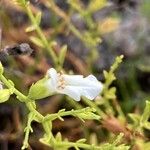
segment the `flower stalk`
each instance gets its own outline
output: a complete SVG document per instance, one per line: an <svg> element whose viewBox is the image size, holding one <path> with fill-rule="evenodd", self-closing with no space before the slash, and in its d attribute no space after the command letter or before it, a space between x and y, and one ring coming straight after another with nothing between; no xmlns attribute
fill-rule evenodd
<svg viewBox="0 0 150 150"><path fill-rule="evenodd" d="M46 49L47 49L51 57L51 59L52 59L55 66L56 67L58 67L59 63L58 65L58 59L56 54L51 47L51 46L47 40L40 27L39 26L39 22L38 24L36 18L33 14L33 13L30 8L28 3L23 3L22 6L25 10L27 12L27 16L28 15L30 20L32 24L35 28L35 30L39 37L41 41L45 48ZM17 0L20 2L23 0Z"/></svg>

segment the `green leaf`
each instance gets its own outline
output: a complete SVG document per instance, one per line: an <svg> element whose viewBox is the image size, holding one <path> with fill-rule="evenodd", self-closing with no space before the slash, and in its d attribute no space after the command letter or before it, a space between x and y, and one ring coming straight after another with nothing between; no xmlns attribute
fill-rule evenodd
<svg viewBox="0 0 150 150"><path fill-rule="evenodd" d="M113 87L111 88L107 91L106 98L109 99L115 99L116 97L115 92L116 94L116 89L117 88Z"/></svg>
<svg viewBox="0 0 150 150"><path fill-rule="evenodd" d="M65 110L67 109L62 109L57 112L59 113L65 112Z"/></svg>
<svg viewBox="0 0 150 150"><path fill-rule="evenodd" d="M127 115L131 118L132 122L133 120L134 125L139 125L140 119L140 115L136 114L133 114L131 113Z"/></svg>
<svg viewBox="0 0 150 150"><path fill-rule="evenodd" d="M9 98L11 94L10 93L9 89L4 89L0 90L0 103L6 102Z"/></svg>
<svg viewBox="0 0 150 150"><path fill-rule="evenodd" d="M105 79L108 77L108 73L105 69L103 72Z"/></svg>
<svg viewBox="0 0 150 150"><path fill-rule="evenodd" d="M35 18L37 25L39 25L41 21L42 12L40 12L42 11L38 12Z"/></svg>
<svg viewBox="0 0 150 150"><path fill-rule="evenodd" d="M49 140L47 138L46 134L44 134L44 137L40 138L39 141L44 144L44 145L51 146Z"/></svg>
<svg viewBox="0 0 150 150"><path fill-rule="evenodd" d="M120 133L113 142L113 145L117 145L117 144L121 143L121 141L124 135L124 133Z"/></svg>
<svg viewBox="0 0 150 150"><path fill-rule="evenodd" d="M59 64L62 66L64 62L67 50L67 45L65 45L61 48L60 52L58 60L59 60Z"/></svg>
<svg viewBox="0 0 150 150"><path fill-rule="evenodd" d="M75 148L74 146L75 150L80 150L76 145Z"/></svg>
<svg viewBox="0 0 150 150"><path fill-rule="evenodd" d="M44 48L45 47L40 39L36 37L32 36L31 35L30 39L33 43L40 47Z"/></svg>
<svg viewBox="0 0 150 150"><path fill-rule="evenodd" d="M44 122L43 125L43 127L45 131L44 137L39 139L39 141L46 145L51 146L51 143L50 143L52 136L52 131L51 133L52 127L52 122Z"/></svg>
<svg viewBox="0 0 150 150"><path fill-rule="evenodd" d="M94 0L90 1L90 3L88 9L90 12L94 12L99 10L105 6L106 6L106 0Z"/></svg>
<svg viewBox="0 0 150 150"><path fill-rule="evenodd" d="M148 122L150 115L150 101L146 101L146 106L140 120L140 124L141 126L146 128L149 129L150 129L150 127L147 126L150 125L150 123Z"/></svg>
<svg viewBox="0 0 150 150"><path fill-rule="evenodd" d="M72 109L72 115L76 117L77 117L83 121L88 119L92 119L99 120L101 117L98 115L94 114L96 113L92 113L95 112L95 109L87 107L88 108L80 109L82 110L73 111Z"/></svg>
<svg viewBox="0 0 150 150"><path fill-rule="evenodd" d="M149 123L148 121L144 123L143 126L145 128L149 130L150 130L150 121Z"/></svg>
<svg viewBox="0 0 150 150"><path fill-rule="evenodd" d="M62 141L62 137L60 132L57 133L55 138L57 142L61 142Z"/></svg>
<svg viewBox="0 0 150 150"><path fill-rule="evenodd" d="M37 27L36 25L32 25L28 27L27 27L25 31L27 32L31 32L35 30Z"/></svg>
<svg viewBox="0 0 150 150"><path fill-rule="evenodd" d="M84 139L80 139L76 142L79 143L85 143L86 141L86 139L82 138Z"/></svg>
<svg viewBox="0 0 150 150"><path fill-rule="evenodd" d="M23 7L29 4L29 0L13 0L14 4L15 4L19 5Z"/></svg>

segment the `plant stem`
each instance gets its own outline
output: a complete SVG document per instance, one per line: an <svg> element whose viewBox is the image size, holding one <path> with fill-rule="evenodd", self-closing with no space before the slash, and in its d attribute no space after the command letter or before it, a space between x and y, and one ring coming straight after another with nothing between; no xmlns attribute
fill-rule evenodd
<svg viewBox="0 0 150 150"><path fill-rule="evenodd" d="M23 143L23 145L21 149L23 150L27 148L28 148L29 144L28 145L29 136L30 132L33 132L31 125L31 124L34 119L35 114L31 112L30 112L28 116L28 120L27 125L25 129L25 137Z"/></svg>
<svg viewBox="0 0 150 150"><path fill-rule="evenodd" d="M96 109L96 113L102 117L102 118L106 116L102 110L93 102L85 98L83 98L84 103L85 103L92 108Z"/></svg>
<svg viewBox="0 0 150 150"><path fill-rule="evenodd" d="M77 143L71 142L56 142L55 145L61 147L65 146L68 147L73 147L77 148L75 147L82 148L88 150L103 150L98 146L92 145L81 143L75 142Z"/></svg>
<svg viewBox="0 0 150 150"><path fill-rule="evenodd" d="M72 99L68 97L66 97L66 101L72 106L76 109L82 109L83 107L83 106Z"/></svg>
<svg viewBox="0 0 150 150"><path fill-rule="evenodd" d="M39 121L42 121L44 117L33 107L35 107L33 101L34 103L34 101L30 99L19 91L19 90L16 89L13 84L2 75L0 75L0 79L9 89L13 89L13 93L17 95L17 99L21 101L21 102L25 102L26 105L30 112L34 112L36 115Z"/></svg>
<svg viewBox="0 0 150 150"><path fill-rule="evenodd" d="M27 5L24 6L24 7L30 19L32 24L37 27L35 29L35 30L40 38L43 44L47 50L48 50L51 57L54 63L55 67L59 66L58 65L57 56L52 49L45 36L41 30L39 26L36 22L36 20L29 6Z"/></svg>

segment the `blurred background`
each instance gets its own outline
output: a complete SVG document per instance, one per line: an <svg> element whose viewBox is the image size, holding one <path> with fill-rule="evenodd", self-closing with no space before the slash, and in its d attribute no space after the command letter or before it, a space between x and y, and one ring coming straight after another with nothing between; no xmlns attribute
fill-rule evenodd
<svg viewBox="0 0 150 150"><path fill-rule="evenodd" d="M106 5L101 8L97 0L80 0L76 1L70 0L30 0L30 7L33 13L42 12L42 16L40 26L43 32L50 43L54 43L51 48L58 54L62 45L67 45L68 50L64 64L64 68L66 71L75 72L75 74L80 74L87 75L92 72L100 81L104 82L103 70L108 70L114 61L115 57L122 54L124 55L124 60L116 73L117 79L112 85L117 87L117 97L122 108L125 114L130 113L138 113L142 111L145 104L145 100L150 99L150 0L108 0ZM5 76L13 81L18 89L27 94L29 87L35 82L44 76L48 68L53 67L54 65L46 49L41 47L33 37L37 37L35 32L26 32L26 28L31 25L31 23L26 12L19 6L14 4L14 2L9 0L0 0L0 27L2 32L1 37L1 54L7 45L8 46L12 46L23 43L28 43L34 51L33 51L31 55L24 55L8 56L0 55L0 60L5 68ZM0 126L0 149L5 150L9 149L16 150L21 146L23 137L23 132L22 132L26 122L26 115L28 112L22 103L17 101L15 96L11 96L10 100L6 103L0 105L0 117L1 121ZM59 131L70 140L74 141L82 137L84 133L81 128L78 120L67 117L64 123L58 120L54 121L54 134ZM46 114L56 112L62 108L71 109L72 107L63 101L63 97L56 95L58 96L47 98L38 102L39 111L43 114ZM42 133L41 126L37 123L33 123L34 129L34 133L31 137L31 144L33 149L41 150L50 149L37 142ZM92 132L95 132L94 125L90 123L86 123ZM101 137L105 137L106 130L101 131Z"/></svg>

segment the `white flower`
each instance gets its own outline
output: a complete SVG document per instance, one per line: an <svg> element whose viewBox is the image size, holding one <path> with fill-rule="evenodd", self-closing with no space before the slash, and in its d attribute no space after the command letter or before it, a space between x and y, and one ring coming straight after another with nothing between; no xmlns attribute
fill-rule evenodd
<svg viewBox="0 0 150 150"><path fill-rule="evenodd" d="M97 80L95 76L91 75L90 75L85 78L84 79L82 75L66 75L61 73L57 73L55 69L54 68L50 68L47 73L49 77L48 82L47 80L46 85L51 92L54 92L68 95L69 96L75 100L78 101L82 98L80 97L83 96L91 100L92 100L96 97L97 97L100 92L101 92L103 87L102 83Z"/></svg>

